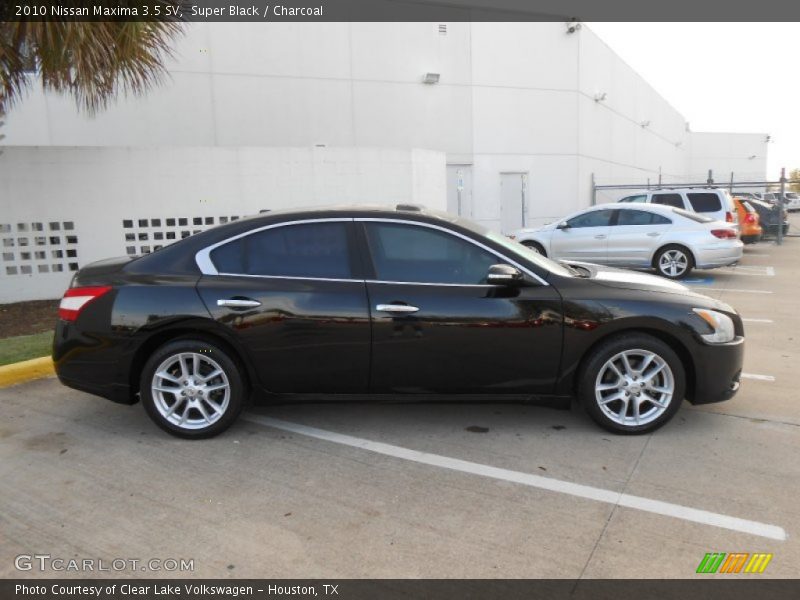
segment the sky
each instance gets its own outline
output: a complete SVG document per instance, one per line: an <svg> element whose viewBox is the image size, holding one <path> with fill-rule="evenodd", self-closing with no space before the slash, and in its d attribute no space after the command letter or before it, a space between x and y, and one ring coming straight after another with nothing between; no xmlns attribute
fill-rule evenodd
<svg viewBox="0 0 800 600"><path fill-rule="evenodd" d="M789 170L800 167L800 66L800 23L590 23L589 27L681 113L690 124L692 131L764 132L771 136L768 152L768 177L777 178L783 165Z"/></svg>

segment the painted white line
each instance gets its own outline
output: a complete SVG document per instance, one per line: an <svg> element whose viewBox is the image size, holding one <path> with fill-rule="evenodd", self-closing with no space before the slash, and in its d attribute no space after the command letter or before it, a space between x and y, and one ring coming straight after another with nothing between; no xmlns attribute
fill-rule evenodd
<svg viewBox="0 0 800 600"><path fill-rule="evenodd" d="M775 322L771 319L753 318L742 318L743 323L744 322L754 323L758 323L771 324Z"/></svg>
<svg viewBox="0 0 800 600"><path fill-rule="evenodd" d="M776 377L773 376L757 374L745 373L741 373L741 378L761 381L774 382Z"/></svg>
<svg viewBox="0 0 800 600"><path fill-rule="evenodd" d="M247 414L242 419L250 422L282 430L405 460L465 473L501 480L623 507L633 508L638 510L745 533L776 540L787 540L787 534L782 527L651 499L537 475L490 466L351 436L259 415Z"/></svg>
<svg viewBox="0 0 800 600"><path fill-rule="evenodd" d="M773 294L773 291L759 290L746 289L726 288L722 288L702 286L696 286L691 289L699 289L713 291L731 292L742 293L765 294Z"/></svg>
<svg viewBox="0 0 800 600"><path fill-rule="evenodd" d="M775 277L775 271L773 267L760 267L757 269L746 269L743 267L737 267L733 268L723 268L717 269L717 273L742 276L760 276Z"/></svg>

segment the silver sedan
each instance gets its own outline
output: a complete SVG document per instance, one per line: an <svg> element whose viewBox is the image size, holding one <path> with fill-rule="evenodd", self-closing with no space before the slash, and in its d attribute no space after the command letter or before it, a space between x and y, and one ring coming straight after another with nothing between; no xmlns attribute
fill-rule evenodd
<svg viewBox="0 0 800 600"><path fill-rule="evenodd" d="M662 276L673 279L686 277L693 268L708 269L734 264L742 257L743 247L736 231L730 224L677 208L662 205L618 203L595 206L570 215L564 219L536 229L527 228L515 232L513 236L519 242L544 255L557 260L570 260L633 268L653 268Z"/></svg>

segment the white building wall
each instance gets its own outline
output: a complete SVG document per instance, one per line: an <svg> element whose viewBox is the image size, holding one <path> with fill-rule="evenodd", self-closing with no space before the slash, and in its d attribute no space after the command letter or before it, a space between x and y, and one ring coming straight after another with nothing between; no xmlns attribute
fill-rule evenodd
<svg viewBox="0 0 800 600"><path fill-rule="evenodd" d="M0 264L0 303L61 296L76 267L105 257L146 252L230 219L269 210L332 203L377 204L418 203L442 210L446 208L445 154L433 151L354 148L88 147L8 147L0 158L0 241L2 253Z"/></svg>
<svg viewBox="0 0 800 600"><path fill-rule="evenodd" d="M379 199L418 201L430 206L446 206L446 166L417 147L445 157L455 183L454 165L463 172L462 213L498 230L506 219L500 210L503 173L526 175L526 226L553 220L590 204L592 175L598 184L630 184L683 181L699 172L764 174L766 168L764 135L690 134L684 118L586 26L570 35L562 23L210 23L186 25L186 35L177 42L169 81L140 98L122 98L92 118L78 113L71 99L35 90L6 117L5 143L13 146L90 147L109 173L125 174L108 161L122 158L129 147L156 147L160 153L183 147L193 156L187 168L219 174L221 184L208 181L208 189L229 194L234 190L248 198L262 189L299 203L362 199L367 192ZM331 179L315 156L298 162L324 172L308 179L305 167L287 168L284 149L272 155L265 149L318 146L334 150L368 148L361 157L333 160L343 172ZM195 208L194 201L179 193L186 178L170 182L187 158L168 171L149 170L139 174L136 184L178 212ZM366 164L384 164L373 148L400 148L408 161L420 160L414 170L371 171ZM65 149L53 169L58 173L85 159ZM51 202L48 196L29 196L51 191L33 186L25 199L33 204ZM433 86L422 83L424 73L438 73L441 81ZM128 193L114 196L114 202L131 202ZM105 160L97 147L113 147ZM6 212L7 197L0 197L2 212ZM119 187L106 178L107 190ZM607 193L597 201L613 200Z"/></svg>
<svg viewBox="0 0 800 600"><path fill-rule="evenodd" d="M691 134L690 155L688 177L695 181L705 181L710 168L716 182L728 182L732 172L736 181L763 180L767 169L768 136L764 133L742 134L718 133L704 133L699 132Z"/></svg>

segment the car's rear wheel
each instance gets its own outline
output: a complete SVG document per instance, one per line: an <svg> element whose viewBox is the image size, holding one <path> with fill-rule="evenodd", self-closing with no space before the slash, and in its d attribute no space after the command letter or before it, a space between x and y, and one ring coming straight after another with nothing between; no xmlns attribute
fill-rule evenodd
<svg viewBox="0 0 800 600"><path fill-rule="evenodd" d="M543 256L546 256L546 252L541 244L537 242L527 240L522 242L523 245L532 250Z"/></svg>
<svg viewBox="0 0 800 600"><path fill-rule="evenodd" d="M679 279L687 276L691 271L694 266L694 261L691 253L686 247L675 245L670 245L662 248L657 252L654 261L654 265L658 273L663 276L670 279Z"/></svg>
<svg viewBox="0 0 800 600"><path fill-rule="evenodd" d="M671 419L678 410L685 394L685 371L680 359L670 346L658 339L645 334L627 334L610 340L597 347L588 358L579 375L578 396L586 411L599 425L612 432L626 434L640 434L656 430Z"/></svg>
<svg viewBox="0 0 800 600"><path fill-rule="evenodd" d="M244 404L246 386L240 369L235 358L216 345L203 340L181 339L167 344L158 349L145 364L141 377L140 388L142 402L149 416L159 427L176 436L197 439L215 436L229 427L239 415Z"/></svg>

